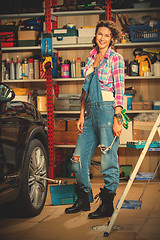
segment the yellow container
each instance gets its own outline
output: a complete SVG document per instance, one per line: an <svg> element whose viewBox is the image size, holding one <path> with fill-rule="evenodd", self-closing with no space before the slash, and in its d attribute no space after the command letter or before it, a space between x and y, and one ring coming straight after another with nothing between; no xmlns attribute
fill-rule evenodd
<svg viewBox="0 0 160 240"><path fill-rule="evenodd" d="M37 108L39 111L46 112L47 110L47 96L45 95L41 95L43 96L37 96ZM55 94L53 97L53 106L54 104L55 98Z"/></svg>
<svg viewBox="0 0 160 240"><path fill-rule="evenodd" d="M46 112L47 110L47 96L45 95L43 96L37 96L37 108L39 111Z"/></svg>
<svg viewBox="0 0 160 240"><path fill-rule="evenodd" d="M29 89L25 88L13 88L13 90L16 96L17 95L27 95L31 93L31 91Z"/></svg>

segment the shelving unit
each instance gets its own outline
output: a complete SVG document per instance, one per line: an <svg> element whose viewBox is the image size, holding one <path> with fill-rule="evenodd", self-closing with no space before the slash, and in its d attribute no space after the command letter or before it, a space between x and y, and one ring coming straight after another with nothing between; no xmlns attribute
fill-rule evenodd
<svg viewBox="0 0 160 240"><path fill-rule="evenodd" d="M91 10L87 11L75 11L55 12L51 12L51 16L52 20L58 19L59 28L66 24L66 21L71 23L75 23L78 28L84 25L95 25L99 19L99 15L105 16L105 10ZM54 51L59 53L64 58L75 58L75 56L81 56L82 60L85 60L92 48L92 44L76 44L72 45L68 44L56 45L53 44ZM53 84L59 84L60 89L60 93L67 93L68 89L74 93L80 93L81 88L84 78L55 78L52 80ZM126 85L133 84L133 82L137 86L141 85L141 92L146 91L147 85L151 84L152 90L156 85L159 89L159 81L160 77L152 76L147 77L133 76L126 76ZM160 41L156 42L138 42L134 43L130 42L124 44L120 43L115 44L116 49L123 55L123 49L125 52L125 54L133 49L133 48L140 47L152 48L160 46ZM160 10L160 8L138 9L131 8L133 9L112 9L111 12L115 14L120 13L129 13L133 14L147 12L156 12ZM4 82L8 84L13 84L17 86L21 84L27 85L28 84L35 84L39 85L46 83L46 79L29 79L27 80L5 80ZM38 51L41 55L41 46L34 46L32 47L20 47L6 48L2 48L3 53L21 52L21 53L29 51ZM29 18L34 17L45 16L45 13L38 13L34 14L18 14L0 15L0 19ZM79 111L53 111L54 116L61 116L65 115L69 116L74 115L79 115ZM160 110L132 110L127 112L130 116L135 115L139 113L156 113L160 112ZM76 145L61 145L55 144L53 148L72 148ZM125 162L125 156L121 158L121 151L120 153L120 161ZM42 112L42 115L46 116L48 112ZM125 146L121 144L121 149L125 150ZM147 92L146 96L150 95ZM155 96L148 96L152 98ZM122 155L126 154L124 152ZM94 18L91 17L94 15Z"/></svg>
<svg viewBox="0 0 160 240"><path fill-rule="evenodd" d="M139 100L139 94L144 94L144 98L149 98L150 100L154 99L157 95L157 90L153 95L148 92L152 91L149 89L158 89L160 77L154 76L143 77L139 76L125 76L126 86L135 85L138 92L136 101ZM128 42L124 44L120 43L115 43L115 49L123 55L129 57L132 61L133 57L131 53L134 48L150 48L152 49L156 47L159 48L160 42ZM128 150L125 144L121 144L119 151L119 159L121 164L131 164L135 165L137 157L133 149ZM90 51L92 48L92 44L76 44L72 45L66 44L60 45L53 45L54 48L60 52L65 51L74 52L75 50L80 51L83 49ZM152 13L160 10L160 8L150 8L148 9L112 9L112 13L116 14L121 13L133 14L135 16L136 13L143 13L145 12ZM96 11L85 11L85 13L80 11L74 12L64 12L66 13L61 12L59 13L55 12L54 15L60 17L60 20L64 16L69 17L67 16L72 16L71 20L73 20L73 16L78 17L81 21L83 14L96 14ZM79 84L84 81L84 78L76 79L78 78L65 78L67 79L57 78L52 81L62 85L59 85L64 88L68 82L69 87L72 88L72 82L74 85L76 81L78 85ZM140 113L159 113L160 110L128 110L127 113L131 119L136 115ZM79 111L54 111L54 116L61 116L65 115L69 116L73 115L78 117ZM74 144L73 146L62 144L63 145L56 144L54 148L71 148L76 146ZM147 160L147 164L142 168L149 170L150 168L150 158L148 155ZM152 157L155 161L151 164L156 164L156 158L156 153L153 153ZM99 159L99 153L95 155L95 159ZM98 13L102 14L106 14L104 10L103 10ZM129 155L131 157L128 157L128 153ZM63 20L62 23L63 25Z"/></svg>

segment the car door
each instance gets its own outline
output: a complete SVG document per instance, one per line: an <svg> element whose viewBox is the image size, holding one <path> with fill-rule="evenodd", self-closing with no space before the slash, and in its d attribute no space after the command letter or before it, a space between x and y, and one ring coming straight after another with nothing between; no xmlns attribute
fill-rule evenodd
<svg viewBox="0 0 160 240"><path fill-rule="evenodd" d="M16 194L15 194L17 187L18 181L17 183L18 177L18 171L16 159L17 151L18 138L20 126L20 122L18 117L16 116L17 114L13 107L12 109L14 111L10 111L10 108L5 108L7 109L1 113L0 116L0 194L1 192L0 201L2 202L6 200L5 198L8 197L14 198ZM7 193L7 195L4 194Z"/></svg>

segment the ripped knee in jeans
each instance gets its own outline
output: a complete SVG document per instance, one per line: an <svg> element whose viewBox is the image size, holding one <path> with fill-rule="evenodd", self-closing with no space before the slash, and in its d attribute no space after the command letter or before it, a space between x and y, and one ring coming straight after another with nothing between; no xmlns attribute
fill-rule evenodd
<svg viewBox="0 0 160 240"><path fill-rule="evenodd" d="M80 168L81 166L80 156L73 155L71 159L72 162L75 163L80 163Z"/></svg>
<svg viewBox="0 0 160 240"><path fill-rule="evenodd" d="M72 160L72 161L76 163L80 162L80 156L77 156L73 155Z"/></svg>

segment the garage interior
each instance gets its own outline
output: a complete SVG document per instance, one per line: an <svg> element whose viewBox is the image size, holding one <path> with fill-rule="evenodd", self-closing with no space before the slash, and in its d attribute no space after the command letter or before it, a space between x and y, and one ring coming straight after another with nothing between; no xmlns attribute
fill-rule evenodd
<svg viewBox="0 0 160 240"><path fill-rule="evenodd" d="M94 35L92 30L100 19L115 20L121 31L121 40L115 44L115 49L125 58L125 105L126 113L130 119L128 129L123 128L120 138L120 144L118 152L120 173L120 181L114 201L115 208L128 182L140 156L151 131L160 113L160 69L160 29L158 24L153 33L143 39L138 35L145 24L160 23L159 13L160 9L159 3L153 0L136 0L131 2L123 0L87 1L70 1L60 0L50 1L51 7L48 11L45 8L48 1L8 1L4 4L1 0L0 21L1 25L13 23L17 33L15 42L3 42L2 49L2 64L12 63L33 64L33 71L20 77L16 76L8 78L2 70L2 82L9 85L16 92L16 99L26 101L35 105L44 118L48 133L50 162L49 163L49 178L71 184L75 183L75 177L70 162L78 136L76 125L80 110L80 102L81 90L84 79L83 68L92 47L91 41ZM66 203L53 204L54 197L51 192L51 188L56 185L49 181L48 192L45 205L40 215L33 218L14 218L2 211L0 218L0 238L6 240L10 239L39 240L43 239L50 240L89 239L95 240L106 239L104 235L110 218L96 219L87 219L88 212L81 212L68 215L64 213L65 208L71 205ZM151 141L154 146L149 148L138 171L143 177L134 181L126 197L126 201L142 199L142 205L134 209L120 209L108 239L119 240L158 240L160 232L160 169L159 165L160 157L159 152L160 136L157 130ZM50 75L43 70L43 63L46 59L43 54L42 35L48 23L48 12L51 12L51 31L53 35L53 69ZM99 188L103 187L103 180L100 167L100 149L97 148L92 159L90 174L92 186L93 198L99 193ZM137 64L136 54L142 52L142 62L147 62L147 71L136 73L132 71L132 66ZM62 42L57 40L59 36L55 30L65 28L68 23L69 28L73 24L77 31L71 36L63 36ZM71 75L63 66L71 66L72 62L80 60L80 75ZM135 36L131 37L132 26L129 31L127 25L133 26L138 25L140 29ZM91 211L95 210L100 203L94 200L91 204ZM27 22L28 18L32 20L38 18L38 25ZM88 31L87 35L83 35L86 27ZM1 27L0 37L4 35ZM145 176L151 174L151 178ZM35 30L31 29L34 24Z"/></svg>

